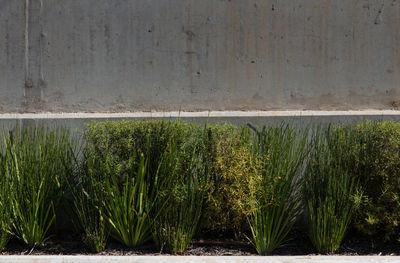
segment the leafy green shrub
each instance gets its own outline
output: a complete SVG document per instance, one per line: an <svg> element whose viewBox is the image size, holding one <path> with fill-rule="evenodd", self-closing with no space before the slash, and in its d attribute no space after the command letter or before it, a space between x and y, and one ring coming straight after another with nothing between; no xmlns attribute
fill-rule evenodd
<svg viewBox="0 0 400 263"><path fill-rule="evenodd" d="M8 175L9 197L8 201L11 205L11 209L13 233L20 239L31 247L39 246L45 241L46 237L56 218L56 212L59 207L60 200L63 196L66 185L66 179L71 175L74 168L74 155L71 138L65 129L33 128L26 129L16 128L17 129L4 139L6 166L5 170Z"/></svg>
<svg viewBox="0 0 400 263"><path fill-rule="evenodd" d="M202 212L205 198L205 187L207 183L206 164L203 153L200 148L201 140L196 136L203 137L198 135L193 137L193 141L179 147L177 143L172 140L162 159L159 171L159 178L170 178L169 184L165 184L157 193L168 198L168 203L163 202L163 197L156 202L156 211L162 211L156 219L154 234L154 240L158 249L175 254L182 254L189 245L191 240L197 229Z"/></svg>
<svg viewBox="0 0 400 263"><path fill-rule="evenodd" d="M379 235L386 241L392 238L399 238L400 206L400 124L392 122L384 122L378 123L370 122L366 122L361 124L356 125L351 136L352 140L353 155L349 160L351 168L350 172L360 183L360 188L354 200L357 209L354 215L353 225L361 232L368 235Z"/></svg>
<svg viewBox="0 0 400 263"><path fill-rule="evenodd" d="M148 164L148 160L142 153L140 157L136 156L136 149L130 148L131 154L128 159L122 160L110 143L108 140L102 146L102 152L99 151L96 144L90 144L90 140L85 150L84 161L84 171L81 176L82 188L80 191L84 193L79 195L75 200L79 202L76 210L82 214L80 222L85 233L84 239L89 247L95 252L104 249L107 237L108 231L113 238L129 247L138 246L151 239L154 219L152 214L153 204L158 197L156 189L158 185L157 170L155 174L150 174L150 170ZM147 138L149 146L154 138ZM86 203L82 203L81 195L85 197ZM81 221L83 216L85 221Z"/></svg>
<svg viewBox="0 0 400 263"><path fill-rule="evenodd" d="M356 185L355 180L349 173L349 167L347 161L351 154L347 146L352 144L351 137L347 129L329 129L326 131L316 130L312 140L313 146L307 166L304 178L303 188L305 212L309 230L309 236L314 246L319 253L333 253L338 249L345 235L353 214L353 197L356 191Z"/></svg>
<svg viewBox="0 0 400 263"><path fill-rule="evenodd" d="M128 246L136 246L150 240L154 222L158 216L164 215L164 208L171 195L162 193L174 189L178 192L182 190L179 186L181 181L176 181L174 171L184 177L189 164L193 153L187 149L193 149L196 143L196 150L202 158L202 166L206 171L210 167L206 162L206 151L209 135L208 131L203 133L198 125L178 122L152 121L123 121L115 122L90 123L85 134L88 144L93 147L92 158L103 160L92 170L102 174L104 191L104 215L110 228L110 233L112 237ZM162 169L166 153L170 152L171 142L177 148L174 154L179 152L179 160L174 158L174 166L169 170ZM202 136L202 141L198 140L198 136ZM175 179L173 187L170 183ZM184 147L188 151L181 151ZM157 220L158 223L164 220ZM178 204L174 204L175 209Z"/></svg>
<svg viewBox="0 0 400 263"><path fill-rule="evenodd" d="M251 202L253 205L253 210L249 217L249 221L252 237L250 240L259 254L263 255L272 253L275 249L283 243L294 223L299 211L299 177L306 154L307 131L301 132L288 126L281 125L280 127L265 127L260 130L255 130L255 135L253 138L253 153L261 162L261 166L258 173L254 173Z"/></svg>
<svg viewBox="0 0 400 263"><path fill-rule="evenodd" d="M197 128L198 130L198 125L190 124L184 122L174 121L161 121L155 120L153 121L119 121L91 122L87 127L85 133L85 137L88 143L94 146L94 153L110 152L115 162L120 165L121 173L125 174L133 170L137 170L140 163L140 156L143 155L147 158L149 171L150 174L156 174L161 157L171 139L175 140L179 144L184 143ZM132 156L137 156L136 160L132 161Z"/></svg>
<svg viewBox="0 0 400 263"><path fill-rule="evenodd" d="M246 170L253 170L248 160L243 162L242 158L250 158L248 144L233 125L207 125L201 142L198 146L203 156L205 173L212 178L208 186L206 211L201 221L203 226L210 231L220 233L235 232L238 237L247 227L246 216L242 208L245 199L246 185L249 181L247 173L241 165L247 163ZM133 155L138 156L142 154L146 155L150 174L156 174L160 159L170 140L174 141L178 148L185 144L193 144L194 136L200 129L199 125L181 122L149 121L115 121L111 122L94 122L89 124L86 133L87 141L93 145L96 153L108 151L112 154L115 162L120 164L121 174L138 169L138 161L129 161ZM190 151L186 151L184 158L191 159Z"/></svg>
<svg viewBox="0 0 400 263"><path fill-rule="evenodd" d="M367 235L374 236L380 236L385 241L390 239L399 237L400 207L398 200L400 196L400 160L399 156L400 148L400 124L392 122L374 122L368 121L363 123L354 125L336 125L330 127L331 133L341 133L341 140L326 140L331 142L330 148L332 153L333 145L337 144L336 151L332 156L348 174L358 185L353 197L354 212L352 222L352 226Z"/></svg>

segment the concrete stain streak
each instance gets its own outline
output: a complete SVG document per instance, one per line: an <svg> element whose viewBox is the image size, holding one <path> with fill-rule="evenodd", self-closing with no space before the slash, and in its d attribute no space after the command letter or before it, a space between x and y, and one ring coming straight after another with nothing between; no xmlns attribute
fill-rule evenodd
<svg viewBox="0 0 400 263"><path fill-rule="evenodd" d="M32 85L31 84L29 80L29 35L29 16L30 0L25 0L25 88L26 88ZM26 93L24 88L24 96L26 96Z"/></svg>
<svg viewBox="0 0 400 263"><path fill-rule="evenodd" d="M40 32L40 50L39 48L40 56L40 61L39 65L40 69L39 71L40 73L40 77L38 87L39 85L41 89L44 85L44 81L45 79L43 71L43 67L44 62L43 55L44 48L43 44L45 36L44 31L44 22L42 18L43 9L43 0L40 0L40 10L39 14Z"/></svg>
<svg viewBox="0 0 400 263"><path fill-rule="evenodd" d="M44 86L43 59L43 51L42 40L44 35L43 32L42 16L43 6L43 0L25 0L25 77L24 98L23 102L20 106L22 110L32 112L42 109L45 105L41 98L42 98L42 87Z"/></svg>

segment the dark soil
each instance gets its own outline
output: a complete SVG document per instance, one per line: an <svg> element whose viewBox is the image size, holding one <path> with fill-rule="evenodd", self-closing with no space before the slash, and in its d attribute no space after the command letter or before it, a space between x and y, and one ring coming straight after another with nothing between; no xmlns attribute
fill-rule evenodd
<svg viewBox="0 0 400 263"><path fill-rule="evenodd" d="M81 241L79 236L69 233L60 233L56 236L51 237L45 242L44 246L32 249L28 248L15 239L11 239L6 248L0 255L77 255L94 255L84 245ZM247 241L237 241L224 239L212 240L194 240L190 247L184 255L219 256L244 256L257 255L255 250ZM395 241L388 243L381 243L377 240L368 239L355 235L349 234L337 254L340 255L400 255L400 242ZM275 251L273 255L314 255L315 253L310 242L307 237L296 232L291 235L290 240ZM145 245L138 248L132 249L127 248L120 244L109 240L106 250L98 255L114 255L118 256L129 255L161 255L161 252L156 250L152 244Z"/></svg>

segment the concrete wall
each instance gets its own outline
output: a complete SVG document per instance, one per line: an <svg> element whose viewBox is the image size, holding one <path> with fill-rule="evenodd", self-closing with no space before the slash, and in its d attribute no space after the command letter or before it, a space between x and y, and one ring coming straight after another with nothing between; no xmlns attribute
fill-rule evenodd
<svg viewBox="0 0 400 263"><path fill-rule="evenodd" d="M0 0L0 112L109 112L147 110L205 110L368 109L390 109L400 107L400 0L144 0Z"/></svg>

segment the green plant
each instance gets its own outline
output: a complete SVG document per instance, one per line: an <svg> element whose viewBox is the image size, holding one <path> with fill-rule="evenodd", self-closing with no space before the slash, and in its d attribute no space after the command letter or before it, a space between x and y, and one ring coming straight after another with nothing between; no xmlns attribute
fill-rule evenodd
<svg viewBox="0 0 400 263"><path fill-rule="evenodd" d="M163 169L159 166L166 161L165 153L169 152L171 143L178 149L180 161L175 160L175 166L176 173L191 173L186 171L190 166L186 160L192 160L192 151L195 145L201 160L203 174L207 175L214 169L213 158L215 151L209 149L214 146L212 128L201 129L199 125L181 122L163 121L122 121L119 122L90 123L85 133L88 143L93 146L94 154L101 159L105 158L104 153L108 154L107 158L112 160L110 168L106 172L108 180L105 189L106 195L115 196L111 198L105 198L106 218L110 225L112 236L130 246L143 243L148 239L148 227L164 210L164 205L171 195L161 194L174 188L178 193L178 186L187 185L181 181L176 181L173 176L174 172ZM144 156L145 169L143 169L140 156ZM140 236L134 236L134 231L140 231ZM131 206L131 213L127 213L127 206ZM173 179L176 184L168 186ZM153 203L157 203L157 209L153 208ZM143 172L144 176L138 176ZM127 238L128 234L131 240Z"/></svg>
<svg viewBox="0 0 400 263"><path fill-rule="evenodd" d="M371 236L378 236L381 240L386 241L395 238L399 239L400 206L400 124L393 122L373 122L369 121L364 123L358 124L354 126L351 136L353 156L349 159L351 176L360 182L360 187L354 200L354 205L356 208L353 219L353 226L364 234Z"/></svg>
<svg viewBox="0 0 400 263"><path fill-rule="evenodd" d="M10 207L9 203L7 199L8 197L7 176L5 169L5 156L0 156L0 251L2 251L8 243L11 231L11 224L12 224L10 216L11 216L10 211Z"/></svg>
<svg viewBox="0 0 400 263"><path fill-rule="evenodd" d="M333 253L338 249L346 233L347 229L352 217L353 207L353 199L356 189L356 184L354 178L348 173L349 167L346 161L351 153L344 145L351 145L351 138L349 135L349 129L332 129L329 127L326 131L318 129L314 132L312 142L313 146L306 169L303 187L305 213L309 231L309 236L314 246L319 253Z"/></svg>
<svg viewBox="0 0 400 263"><path fill-rule="evenodd" d="M120 122L111 122L91 123L84 134L88 143L93 149L92 158L103 160L92 169L101 174L104 182L104 200L102 204L105 217L110 229L110 233L112 237L130 247L140 245L150 239L154 221L161 212L164 203L168 201L167 197L161 199L157 189L171 181L168 177L159 178L158 173L161 158L166 149L168 142L172 140L179 145L186 143L193 132L199 129L197 125L178 122L152 121L122 121ZM159 204L157 210L153 209L155 201Z"/></svg>
<svg viewBox="0 0 400 263"><path fill-rule="evenodd" d="M108 231L106 228L106 223L103 214L103 209L99 204L100 200L99 200L94 196L92 191L90 196L85 189L77 194L74 198L74 210L76 214L75 222L79 222L77 226L84 232L82 239L83 243L94 253L98 253L104 250L105 248L108 237Z"/></svg>
<svg viewBox="0 0 400 263"><path fill-rule="evenodd" d="M82 240L87 247L94 253L98 253L104 250L106 245L109 234L109 232L104 214L103 202L105 197L105 177L102 168L106 167L106 162L98 157L93 151L93 147L87 144L83 152L83 159L80 164L80 168L76 178L71 178L73 179L70 183L70 187L72 194L72 209L71 207L73 217L72 218L78 231L83 231Z"/></svg>
<svg viewBox="0 0 400 263"><path fill-rule="evenodd" d="M248 137L242 130L230 125L215 125L209 127L211 134L211 140L213 145L207 147L209 155L207 158L211 167L209 184L207 188L207 199L202 220L205 230L212 233L213 236L222 235L226 236L233 234L236 239L241 238L243 233L248 230L247 217L251 210L247 201L250 194L250 183L253 177L253 173L258 171L253 157L251 151Z"/></svg>
<svg viewBox="0 0 400 263"><path fill-rule="evenodd" d="M107 197L103 203L105 208L107 218L110 225L112 237L129 247L134 247L142 244L150 239L153 225L153 219L150 214L152 211L153 205L156 198L155 193L157 178L150 183L148 172L148 164L143 155L140 159L140 163L137 171L134 171L124 176L118 173L113 173L110 169L110 176L106 181L106 191ZM150 184L154 188L150 189Z"/></svg>
<svg viewBox="0 0 400 263"><path fill-rule="evenodd" d="M20 239L31 247L40 246L46 239L49 231L56 219L56 212L65 189L66 183L66 179L74 168L74 156L72 144L69 134L66 129L35 128L22 129L18 127L10 135L4 137L4 146L6 158L5 170L8 175L9 200L12 222L13 233Z"/></svg>
<svg viewBox="0 0 400 263"><path fill-rule="evenodd" d="M92 122L88 124L85 133L85 138L87 142L93 146L95 153L100 154L106 151L112 154L114 161L120 165L121 173L126 174L133 170L137 171L140 162L140 158L130 162L133 156L139 157L143 155L147 158L149 173L153 175L156 174L161 157L171 139L175 140L179 144L183 144L191 135L194 131L199 129L198 125L177 121L166 121L152 120L150 121L118 121Z"/></svg>
<svg viewBox="0 0 400 263"><path fill-rule="evenodd" d="M0 203L0 229L0 251L2 251L8 243L10 235L10 225L9 214L5 208L3 203Z"/></svg>
<svg viewBox="0 0 400 263"><path fill-rule="evenodd" d="M264 127L260 130L253 128L255 134L253 137L253 153L255 157L261 164L258 173L254 173L251 201L253 210L249 217L249 221L252 237L249 239L255 247L258 253L263 255L271 253L284 242L295 221L299 211L299 175L303 166L304 161L306 154L307 131L301 131L282 124L280 127Z"/></svg>
<svg viewBox="0 0 400 263"><path fill-rule="evenodd" d="M175 254L182 254L189 245L191 240L197 229L202 213L205 196L205 187L207 183L207 174L206 163L203 152L199 143L202 140L196 135L184 145L180 147L175 141L171 141L161 161L159 172L159 178L171 178L170 182L159 189L159 194L168 198L168 204L156 202L156 210L162 210L156 220L154 227L154 240L158 249ZM200 138L205 134L200 134Z"/></svg>

